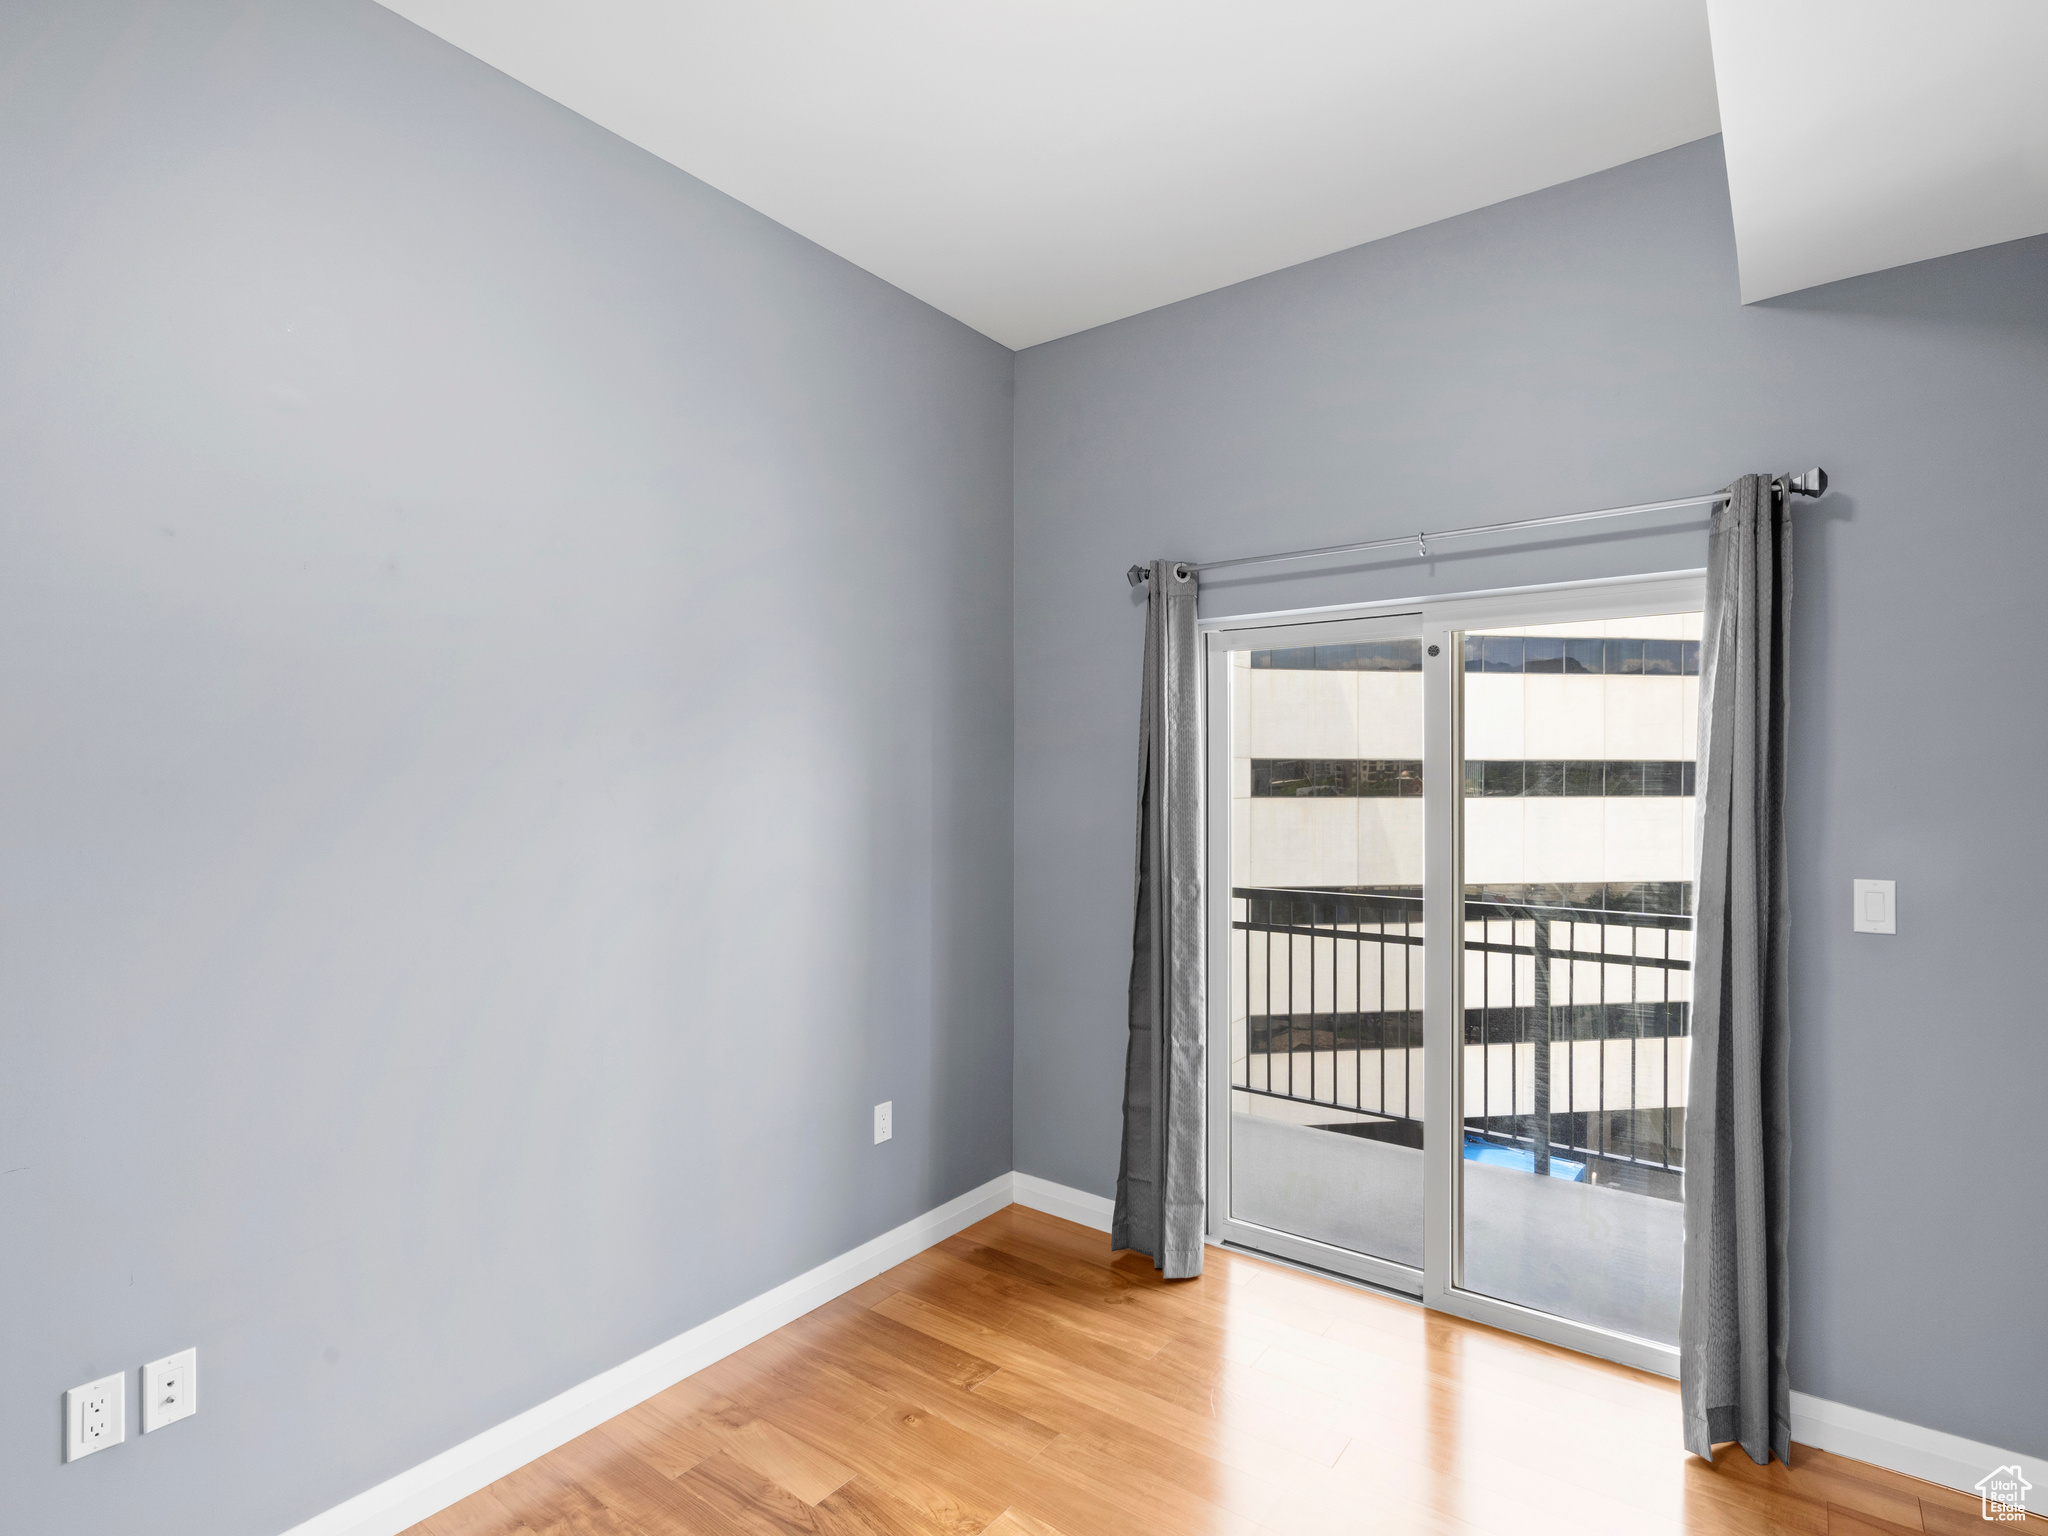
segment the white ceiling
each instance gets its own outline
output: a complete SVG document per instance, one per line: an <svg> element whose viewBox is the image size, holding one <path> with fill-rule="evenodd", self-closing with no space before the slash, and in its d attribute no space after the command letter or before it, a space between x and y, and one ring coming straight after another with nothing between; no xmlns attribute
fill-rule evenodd
<svg viewBox="0 0 2048 1536"><path fill-rule="evenodd" d="M2048 0L1160 0L382 0L428 30L1003 343L1018 349L1622 163L1724 129L1744 301L2048 230Z"/></svg>
<svg viewBox="0 0 2048 1536"><path fill-rule="evenodd" d="M2048 4L2030 0L1708 0L1744 302L2048 230Z"/></svg>
<svg viewBox="0 0 2048 1536"><path fill-rule="evenodd" d="M419 25L1010 347L1021 348L1656 152L1717 131L1715 88L1703 0L864 0L383 0Z"/></svg>

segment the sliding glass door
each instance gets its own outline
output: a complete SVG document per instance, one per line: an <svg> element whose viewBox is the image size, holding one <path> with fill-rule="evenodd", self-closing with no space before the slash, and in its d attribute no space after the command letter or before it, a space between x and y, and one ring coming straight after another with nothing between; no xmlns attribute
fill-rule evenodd
<svg viewBox="0 0 2048 1536"><path fill-rule="evenodd" d="M1689 1007L1699 614L1687 613L1474 630L1462 634L1461 729L1463 1054L1462 1279L1467 1290L1615 1332L1671 1345L1677 1343L1686 1041Z"/></svg>
<svg viewBox="0 0 2048 1536"><path fill-rule="evenodd" d="M1270 635L1242 634L1215 646L1211 683L1227 700L1226 730L1212 735L1212 815L1228 899L1219 944L1226 1037L1218 1043L1211 1154L1220 1175L1222 1228L1234 1240L1420 1294L1423 1257L1425 1051L1422 886L1424 858L1422 641L1411 617L1293 627Z"/></svg>
<svg viewBox="0 0 2048 1536"><path fill-rule="evenodd" d="M1690 972L1699 586L1683 577L1422 606L1417 612L1210 633L1212 1236L1421 1295L1430 1305L1659 1370L1675 1368Z"/></svg>

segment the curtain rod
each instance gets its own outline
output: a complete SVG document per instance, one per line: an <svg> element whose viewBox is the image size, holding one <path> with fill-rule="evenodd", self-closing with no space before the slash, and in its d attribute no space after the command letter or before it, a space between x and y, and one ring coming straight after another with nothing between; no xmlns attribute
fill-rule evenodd
<svg viewBox="0 0 2048 1536"><path fill-rule="evenodd" d="M1621 516L1720 503L1730 499L1728 490L1703 495L1590 511L1480 525L1280 553L1185 564L1187 569L1199 572L1234 567L1302 560L1416 544L1418 557L1428 558L1428 540L1447 540L1507 531L1548 527ZM1785 485L1790 494L1816 498L1825 492L1829 482L1825 469L1814 468L1792 477ZM1149 567L1134 564L1126 574L1130 586L1135 587L1149 579Z"/></svg>

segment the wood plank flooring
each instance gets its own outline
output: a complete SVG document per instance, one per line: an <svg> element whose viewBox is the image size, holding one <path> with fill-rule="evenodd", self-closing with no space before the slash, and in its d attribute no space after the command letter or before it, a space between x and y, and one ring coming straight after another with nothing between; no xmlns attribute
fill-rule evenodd
<svg viewBox="0 0 2048 1536"><path fill-rule="evenodd" d="M2048 1529L2048 1521L1988 1527L1974 1498L1801 1446L1792 1467L1757 1468L1730 1446L1711 1464L1681 1452L1674 1383L1214 1248L1202 1279L1164 1284L1143 1256L1111 1253L1102 1233L1012 1206L418 1525L407 1536L1296 1536L1655 1536L1665 1532L1830 1536Z"/></svg>

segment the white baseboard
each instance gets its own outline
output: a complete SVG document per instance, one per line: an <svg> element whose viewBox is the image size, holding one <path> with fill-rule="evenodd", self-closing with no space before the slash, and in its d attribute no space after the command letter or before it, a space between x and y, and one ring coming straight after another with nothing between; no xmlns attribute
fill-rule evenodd
<svg viewBox="0 0 2048 1536"><path fill-rule="evenodd" d="M2048 1486L2048 1462L1910 1423L1795 1391L1791 1394L1792 1438L1800 1443L1975 1495L1977 1481L1998 1467L2017 1465L2036 1486Z"/></svg>
<svg viewBox="0 0 2048 1536"><path fill-rule="evenodd" d="M648 1398L1012 1203L1015 1175L1006 1173L963 1195L568 1390L292 1528L285 1536L393 1536Z"/></svg>
<svg viewBox="0 0 2048 1536"><path fill-rule="evenodd" d="M1112 1200L1020 1172L1012 1175L1014 1182L1014 1202L1044 1213L1060 1217L1105 1233L1111 1229L1114 1205Z"/></svg>
<svg viewBox="0 0 2048 1536"><path fill-rule="evenodd" d="M1034 1176L1010 1172L550 1399L292 1528L285 1536L396 1536L409 1527L672 1385L1014 1202L1107 1233L1113 1214L1113 1201ZM1792 1437L1801 1443L1971 1493L1977 1480L1996 1467L2017 1464L2036 1485L2048 1486L2048 1463L1797 1392L1792 1394Z"/></svg>

